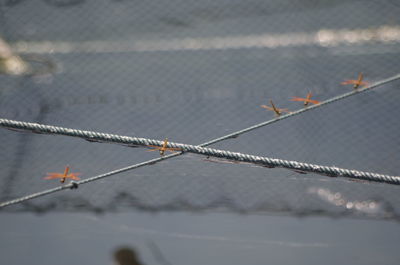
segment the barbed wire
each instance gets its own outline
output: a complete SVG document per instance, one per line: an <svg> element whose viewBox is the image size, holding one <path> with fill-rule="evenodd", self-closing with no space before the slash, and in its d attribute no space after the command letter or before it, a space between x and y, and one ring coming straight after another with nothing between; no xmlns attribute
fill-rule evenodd
<svg viewBox="0 0 400 265"><path fill-rule="evenodd" d="M370 85L332 98L324 101L319 104L304 108L275 118L235 132L212 140L196 146L178 143L169 142L166 147L179 148L183 151L176 153L150 160L102 174L76 182L72 181L68 184L1 203L0 208L63 190L76 188L81 184L87 183L136 168L157 163L157 162L181 155L185 152L189 152L231 160L262 165L270 168L277 167L285 168L305 172L309 172L336 177L341 177L400 185L400 177L346 169L335 167L324 166L293 161L256 156L223 150L213 149L204 147L227 139L236 137L242 134L273 123L325 105L371 89L398 79L400 79L400 74L399 74ZM36 133L55 134L83 138L89 141L115 143L131 146L146 146L151 145L162 146L164 142L157 140L117 135L59 127L4 119L0 119L0 126L5 128L29 131Z"/></svg>

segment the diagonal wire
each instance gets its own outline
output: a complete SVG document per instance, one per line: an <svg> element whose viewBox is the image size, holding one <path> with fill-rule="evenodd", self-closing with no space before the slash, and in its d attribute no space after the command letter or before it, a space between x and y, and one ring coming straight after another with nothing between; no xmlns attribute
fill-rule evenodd
<svg viewBox="0 0 400 265"><path fill-rule="evenodd" d="M399 74L377 82L369 86L363 88L355 89L349 92L323 101L318 104L306 107L274 118L232 133L223 136L198 145L204 147L230 138L234 138L242 134L256 129L300 114L307 111L315 109L345 98L361 93L390 82L400 79L400 74ZM114 139L112 134L97 133L73 129L65 129L61 127L41 125L39 124L15 121L4 119L0 119L0 126L5 128L31 131L36 133L55 134L84 138L90 141L104 141L118 143L119 141ZM150 144L161 146L163 142L157 141ZM122 141L121 144L125 144Z"/></svg>
<svg viewBox="0 0 400 265"><path fill-rule="evenodd" d="M94 132L44 125L33 123L23 122L5 119L0 119L0 127L4 127L9 129L13 129L26 131L31 131L35 133L46 134L55 134L83 138L90 141L107 142L111 143L130 144L128 139L134 137L123 136ZM369 86L362 88L352 90L352 91L323 101L318 104L306 107L274 118L232 133L223 136L209 141L197 146L203 147L231 138L235 138L242 134L256 129L300 114L326 105L369 90L387 83L400 79L400 74L396 75L391 77L377 82ZM163 141L157 141L153 140L146 145L153 145L162 146ZM140 140L145 138L136 138Z"/></svg>
<svg viewBox="0 0 400 265"><path fill-rule="evenodd" d="M202 147L230 138L236 137L242 134L261 127L299 114L304 112L348 97L371 89L398 79L400 79L400 74L394 76L375 83L367 87L355 90L332 98L315 105L284 115L275 118L212 140L196 146L173 143L168 144L169 147L178 147L185 151L229 159L239 161L262 164L268 167L283 167L291 169L317 173L332 176L338 176L382 182L393 184L400 184L400 177L377 174L352 170L301 163L295 161L291 161L261 157ZM4 119L0 119L0 126L12 129L32 131L38 133L56 134L79 137L92 141L96 141L118 143L131 146L134 145L156 145L161 146L164 142L149 139L123 136L85 131L45 125L15 121ZM5 202L0 203L0 208L63 190L77 188L78 185L87 183L136 168L157 163L157 162L184 154L181 152L150 160L89 178L77 182L73 182L58 187Z"/></svg>
<svg viewBox="0 0 400 265"><path fill-rule="evenodd" d="M299 162L252 155L235 152L179 143L171 142L167 144L167 148L177 148L183 152L187 152L230 160L249 163L256 164L271 168L277 167L332 176L339 176L343 177L395 184L400 184L400 177L364 172L333 167L310 164ZM162 141L144 138L125 136L88 131L84 131L60 127L8 120L0 120L0 122L6 123L13 126L13 128L18 127L18 129L25 129L47 133L67 135L87 139L91 141L96 141L113 143L117 143L130 146L138 146L163 145ZM90 178L74 184L80 184L106 177L103 175ZM150 164L156 162L151 160L146 162L141 163L140 166Z"/></svg>

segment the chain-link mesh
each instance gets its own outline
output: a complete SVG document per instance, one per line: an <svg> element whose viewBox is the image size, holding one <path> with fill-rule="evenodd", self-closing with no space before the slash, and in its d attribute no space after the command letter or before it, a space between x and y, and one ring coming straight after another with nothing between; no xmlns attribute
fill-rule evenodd
<svg viewBox="0 0 400 265"><path fill-rule="evenodd" d="M345 79L355 79L362 71L367 82L375 82L399 73L400 51L400 6L394 1L231 1L119 1L2 1L0 17L0 34L17 56L30 65L26 70L13 75L5 71L7 58L2 60L3 73L0 77L0 116L4 118L133 136L161 139L166 137L175 142L198 144L272 118L274 114L260 107L272 99L277 106L294 110L302 107L302 103L288 101L292 96L303 97L311 90L314 99L323 100L350 91L353 87L339 85ZM294 214L310 214L363 216L397 219L400 212L398 186L360 182L246 165L210 161L200 156L187 154L154 165L134 170L69 191L65 191L8 208L8 210L73 210L108 211L137 209L153 211L164 210L225 210L239 212L274 212ZM399 176L398 163L400 150L399 131L399 80L375 89L264 127L210 147L251 154ZM2 201L53 187L58 183L42 179L47 172L62 172L66 164L85 178L154 158L157 154L143 149L93 143L67 137L22 133L1 129L0 164L2 169L0 184Z"/></svg>

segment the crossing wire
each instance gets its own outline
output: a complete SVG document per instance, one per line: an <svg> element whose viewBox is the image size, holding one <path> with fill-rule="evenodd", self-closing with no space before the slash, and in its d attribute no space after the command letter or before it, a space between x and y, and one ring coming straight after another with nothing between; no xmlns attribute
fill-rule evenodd
<svg viewBox="0 0 400 265"><path fill-rule="evenodd" d="M325 105L371 89L393 81L400 78L400 74L388 78L363 88L352 91L324 101L319 104L295 111L235 132L212 140L204 143L197 146L177 143L168 143L168 147L181 148L183 152L176 153L147 161L109 172L79 181L73 181L65 185L8 201L0 204L0 208L15 204L62 190L76 188L80 185L140 167L153 164L166 159L181 155L185 152L189 152L231 160L259 164L268 167L278 167L338 177L342 177L400 185L400 177L396 176L390 176L367 172L303 163L295 161L276 159L214 149L204 147L226 139L236 137L242 134L273 123ZM0 126L11 129L31 131L37 133L56 134L83 138L89 141L115 143L131 146L144 146L151 145L162 146L163 141L95 132L72 129L60 127L4 119L0 119Z"/></svg>

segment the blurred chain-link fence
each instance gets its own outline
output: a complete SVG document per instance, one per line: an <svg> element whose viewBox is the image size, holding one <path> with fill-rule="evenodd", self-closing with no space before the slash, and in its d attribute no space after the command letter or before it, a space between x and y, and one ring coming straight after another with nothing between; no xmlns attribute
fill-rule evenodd
<svg viewBox="0 0 400 265"><path fill-rule="evenodd" d="M339 85L345 79L356 79L359 72L363 72L367 82L374 82L400 73L400 5L395 1L318 1L308 0L286 1L151 1L143 2L124 0L21 1L2 0L0 16L0 36L4 39L0 81L0 117L117 134L162 139L191 144L198 144L271 118L273 114L260 107L272 99L277 106L294 110L302 107L302 103L288 101L292 96L303 97L311 90L314 99L323 100L350 91L353 87ZM275 212L293 214L345 215L397 219L400 213L398 187L385 184L358 182L309 174L300 174L281 169L269 169L247 165L210 162L199 156L186 154L157 164L128 172L81 187L77 190L52 195L7 209L40 211L55 210L111 211L135 209L152 211L165 210L225 210L239 212ZM375 89L302 114L212 146L225 150L393 175L397 175L400 149L399 130L399 80ZM141 149L94 143L67 137L19 133L1 129L0 158L1 172L0 185L2 201L52 187L58 183L41 179L48 172L62 171L67 164L85 178L156 157L156 153Z"/></svg>

